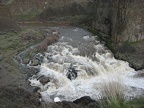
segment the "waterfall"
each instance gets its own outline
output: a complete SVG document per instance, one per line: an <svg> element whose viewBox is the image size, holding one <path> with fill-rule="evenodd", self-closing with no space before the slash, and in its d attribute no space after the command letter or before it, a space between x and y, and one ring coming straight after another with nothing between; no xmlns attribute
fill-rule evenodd
<svg viewBox="0 0 144 108"><path fill-rule="evenodd" d="M109 82L115 82L122 83L125 89L123 94L126 96L138 96L142 94L144 90L144 78L139 78L133 77L138 73L130 67L128 62L120 60L116 60L113 55L112 52L105 47L105 43L98 40L97 36L92 36L92 34L88 32L83 29L74 27L58 27L56 28L61 34L60 41L47 47L47 51L43 55L43 61L40 66L40 70L35 77L35 75L29 79L31 86L36 86L40 88L40 92L42 96L43 101L49 102L54 100L55 97L62 101L64 100L69 101L73 101L83 96L89 96L93 99L97 100L98 96L102 96L102 84L105 84ZM49 79L46 83L40 78L41 76Z"/></svg>

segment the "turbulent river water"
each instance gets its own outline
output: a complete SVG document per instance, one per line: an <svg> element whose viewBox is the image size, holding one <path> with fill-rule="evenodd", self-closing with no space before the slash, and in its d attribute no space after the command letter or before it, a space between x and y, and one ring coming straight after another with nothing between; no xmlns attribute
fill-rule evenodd
<svg viewBox="0 0 144 108"><path fill-rule="evenodd" d="M144 94L144 77L137 77L137 72L129 66L129 63L121 60L116 60L113 55L111 51L106 47L104 42L100 42L96 36L94 36L90 33L83 29L74 27L53 27L60 32L60 39L58 42L48 46L47 51L43 55L43 61L40 66L37 67L41 69L37 74L37 76L44 76L50 79L50 80L47 84L43 85L40 82L35 76L29 78L30 83L31 81L31 86L35 86L40 87L40 92L42 96L43 101L52 102L56 96L60 100L73 101L81 97L86 96L90 96L91 98L96 100L99 99L99 96L104 96L103 92L105 87L105 86L109 86L113 88L117 87L117 90L123 92L124 96L130 96L135 97L140 96ZM50 29L52 28L47 28Z"/></svg>

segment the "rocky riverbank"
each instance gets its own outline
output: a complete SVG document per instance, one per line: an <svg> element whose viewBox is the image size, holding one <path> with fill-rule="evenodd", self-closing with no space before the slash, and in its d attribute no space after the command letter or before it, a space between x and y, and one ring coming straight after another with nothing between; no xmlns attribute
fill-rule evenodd
<svg viewBox="0 0 144 108"><path fill-rule="evenodd" d="M44 27L29 27L25 26L21 27L21 30L18 30L20 27L15 24L15 22L7 20L4 21L0 19L0 29L3 31L0 31L0 71L0 107L3 108L7 107L16 108L24 108L26 107L31 108L35 108L39 106L39 101L36 94L34 94L28 89L28 85L26 81L25 73L29 74L29 76L31 76L39 70L32 68L25 70L22 69L19 64L16 63L14 59L16 55L28 48L30 46L34 45L39 42L43 40L46 36L47 34ZM137 70L142 69L144 68L144 41L134 42L133 43L125 42L120 43L118 42L122 40L118 34L118 38L114 38L118 43L115 44L111 43L112 45L113 46L109 45L108 46L109 48L113 47L115 57L129 62L131 66ZM75 102L65 102L51 103L42 106L43 108L47 107L58 108L68 107L69 108L79 108L83 107L90 108L95 108L99 107L97 102L93 102L89 97L86 97L86 102L84 97L78 101L77 99ZM97 19L102 19L103 21L94 22L92 23L94 28L101 27L102 27L102 31L104 31L108 32L108 35L104 35L105 40L112 37L106 37L111 33L109 33L112 28L110 19L109 15L111 15L111 9L107 8L103 9L101 8L100 7L99 12L103 11L105 13L109 13L108 18L104 18L105 16L101 16ZM56 26L57 22L65 21L61 23L64 24L69 24L78 25L80 24L76 22L88 22L90 24L91 17L87 20L88 19L83 19L83 16L78 17L76 16L75 15L72 23L71 16L67 16L67 13L71 12L70 10L69 12L65 12L63 18L62 18L60 13L57 14L55 18L50 19L54 22ZM133 31L130 35L129 37L134 37L135 35L135 38L130 38L130 40L134 40L139 39L139 36L142 36L143 31L142 30L143 24L142 20L136 21L135 19L137 19L135 14L135 17L132 17L131 21L132 23L134 19L135 25L136 24L140 25L140 30L138 26L134 26L130 29L126 28L122 33L126 36L127 32L126 30L128 30L128 32ZM50 11L46 9L44 12L39 18L45 19ZM79 12L80 14L83 10L79 4L76 4L76 6L69 8L72 5L67 5L69 9L73 8L78 7ZM22 16L20 17L27 17L23 19L34 19L32 18L39 13ZM28 63L30 58L31 58L31 54L27 54L26 58L23 61L24 65ZM39 65L39 61L36 56L36 58L32 58L34 62L31 64L32 66ZM24 6L22 1L20 5L23 5L23 9L22 13L25 13L25 5L27 8L27 3L29 4L30 3L26 1ZM117 24L121 26L120 27L116 28L118 33L119 28L123 27L124 25L122 24L126 21ZM136 8L135 13L141 13L144 11L141 9L137 9ZM122 9L117 12L123 12L123 9L119 8L125 4L122 2L118 8ZM56 14L59 8L56 7L52 9L54 10ZM123 13L119 20L122 20L120 19L127 16ZM114 17L116 16L115 11L113 11L114 13ZM32 10L36 9L35 8L35 4L33 8ZM134 11L131 11L132 8L130 8L130 13ZM108 45L110 40L107 40ZM65 5L61 8L62 10L65 6ZM62 13L64 12L62 11L58 11ZM45 24L45 20L41 20L44 22ZM51 24L47 24L49 25L53 25L53 23ZM18 7L14 9L17 10ZM71 14L72 16L75 12ZM133 16L134 14L129 15ZM127 39L126 37L123 39ZM31 6L28 5L30 8ZM137 15L140 16L141 14ZM96 13L95 11L94 14ZM87 101L88 98L88 103Z"/></svg>
<svg viewBox="0 0 144 108"><path fill-rule="evenodd" d="M4 24L4 27L1 25L2 30L0 30L0 45L1 43L0 50L0 107L3 108L10 108L8 107L15 108L22 108L24 107L35 108L39 103L37 99L33 93L30 90L28 86L28 83L26 79L25 72L17 62L16 63L15 56L30 46L34 45L39 42L43 40L46 35L46 33L44 30L44 28L38 27L40 28L34 27L26 27L18 25L16 26L16 30L14 27L13 29L13 25L15 28L15 22L14 25L11 23L10 23L12 26L10 29L8 26L8 30ZM7 21L3 20L2 23L6 23L6 25L10 25L9 24ZM19 30L17 30L18 27Z"/></svg>
<svg viewBox="0 0 144 108"><path fill-rule="evenodd" d="M124 60L129 62L131 66L132 67L136 70L144 69L144 46L143 48L144 44L144 41L139 41L141 42L129 43L124 43L120 44L116 50L116 53L114 54L116 58Z"/></svg>
<svg viewBox="0 0 144 108"><path fill-rule="evenodd" d="M97 35L106 42L108 47L112 50L114 54L117 59L121 59L129 62L131 66L137 70L142 69L144 68L144 56L143 51L144 53L144 46L143 48L144 42L144 28L143 30L144 24L144 11L143 4L144 4L143 0L113 0L109 1L105 0L101 1L99 0L95 0L90 2L90 8L92 8L89 14L89 19L87 18L88 21L86 23L89 27L95 30Z"/></svg>

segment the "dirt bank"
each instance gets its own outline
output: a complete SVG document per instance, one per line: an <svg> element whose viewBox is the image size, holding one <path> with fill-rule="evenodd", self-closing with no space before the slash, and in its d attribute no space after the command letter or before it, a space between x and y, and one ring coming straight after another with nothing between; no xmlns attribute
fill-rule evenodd
<svg viewBox="0 0 144 108"><path fill-rule="evenodd" d="M13 28L13 30L7 30L7 26L5 30L1 24L1 26L3 29L0 34L0 104L0 108L21 108L26 107L33 108L38 104L37 99L38 98L35 98L28 88L28 83L26 79L25 72L17 62L16 63L15 56L18 54L22 51L31 46L39 42L44 39L45 33L43 29L44 28L38 28L32 27L34 28L26 27L21 27L21 30L17 31L17 30Z"/></svg>
<svg viewBox="0 0 144 108"><path fill-rule="evenodd" d="M5 18L1 18L0 16L0 31L6 31L15 30L19 30L19 28L17 24L13 21Z"/></svg>

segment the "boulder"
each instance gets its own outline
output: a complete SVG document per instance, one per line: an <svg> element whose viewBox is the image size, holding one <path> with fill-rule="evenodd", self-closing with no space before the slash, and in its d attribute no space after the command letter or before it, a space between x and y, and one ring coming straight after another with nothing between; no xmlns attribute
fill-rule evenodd
<svg viewBox="0 0 144 108"><path fill-rule="evenodd" d="M72 80L76 78L77 76L78 69L77 71L74 66L73 67L72 63L68 69L67 76L68 79Z"/></svg>
<svg viewBox="0 0 144 108"><path fill-rule="evenodd" d="M41 64L40 63L39 59L33 58L35 59L31 60L31 64L29 65L33 66L37 66Z"/></svg>
<svg viewBox="0 0 144 108"><path fill-rule="evenodd" d="M46 83L50 82L50 79L47 77L44 76L40 78L40 82L42 83L42 85L48 84Z"/></svg>
<svg viewBox="0 0 144 108"><path fill-rule="evenodd" d="M85 97L82 97L72 102L79 105L82 107L86 106L91 103L94 103L96 101L90 98L92 97L87 96L83 96Z"/></svg>

